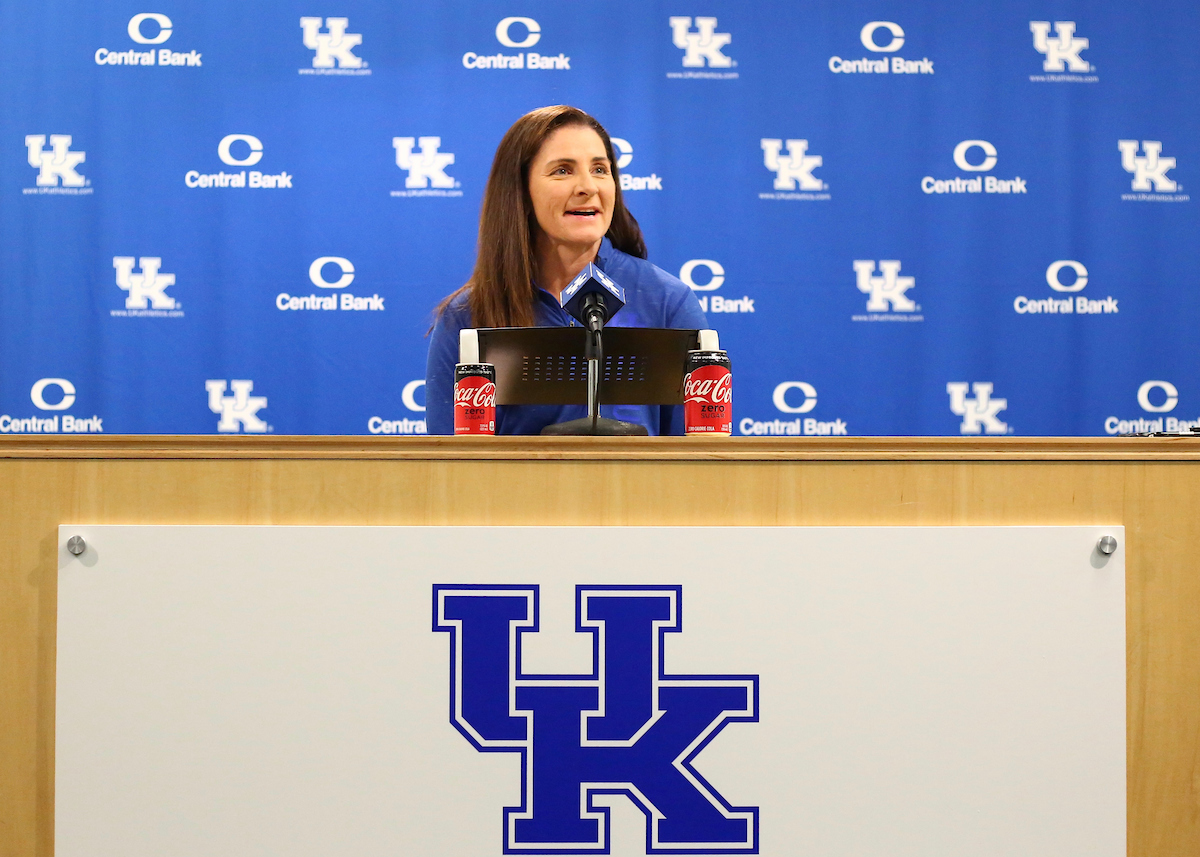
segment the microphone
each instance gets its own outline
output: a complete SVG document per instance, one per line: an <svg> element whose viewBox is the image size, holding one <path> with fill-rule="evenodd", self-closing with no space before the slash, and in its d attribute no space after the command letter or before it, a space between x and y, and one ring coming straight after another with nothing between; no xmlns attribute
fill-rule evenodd
<svg viewBox="0 0 1200 857"><path fill-rule="evenodd" d="M607 322L625 305L625 291L593 263L589 263L563 291L560 299L562 307L592 333L599 333Z"/></svg>

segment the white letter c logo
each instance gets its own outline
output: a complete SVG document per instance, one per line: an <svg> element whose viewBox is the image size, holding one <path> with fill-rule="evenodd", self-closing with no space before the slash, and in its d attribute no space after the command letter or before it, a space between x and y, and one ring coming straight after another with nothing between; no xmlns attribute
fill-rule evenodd
<svg viewBox="0 0 1200 857"><path fill-rule="evenodd" d="M415 397L415 393L417 389L425 385L425 379L417 379L407 383L403 389L402 394L402 401L406 408L412 411L419 412L424 412L427 407L417 404Z"/></svg>
<svg viewBox="0 0 1200 857"><path fill-rule="evenodd" d="M75 401L76 389L70 381L60 378L44 378L37 381L31 389L31 401L41 410L60 411L69 408ZM50 404L46 402L43 395L47 386L59 386L63 393L63 399L58 404Z"/></svg>
<svg viewBox="0 0 1200 857"><path fill-rule="evenodd" d="M695 291L712 291L723 285L725 272L722 265L716 261L703 259L688 260L680 270L679 277L681 281ZM711 272L712 276L710 282L704 285L696 284L693 279L693 273L696 267L707 267Z"/></svg>
<svg viewBox="0 0 1200 857"><path fill-rule="evenodd" d="M901 27L892 22L874 21L865 25L861 30L860 37L862 44L869 50L875 52L896 52L904 43L904 33ZM874 42L874 33L881 28L886 28L891 32L893 39L887 45L881 46Z"/></svg>
<svg viewBox="0 0 1200 857"><path fill-rule="evenodd" d="M223 137L218 146L218 154L221 161L226 164L233 166L250 166L259 162L263 154L263 146L260 140L252 135L240 134L231 134ZM247 143L251 151L244 159L238 159L233 156L230 150L233 143L239 141Z"/></svg>
<svg viewBox="0 0 1200 857"><path fill-rule="evenodd" d="M172 33L172 22L166 15L158 13L141 13L134 16L129 22L127 30L130 37L134 42L141 44L159 44L169 39ZM160 26L160 32L153 38L146 38L141 32L141 24L147 20L153 20Z"/></svg>
<svg viewBox="0 0 1200 857"><path fill-rule="evenodd" d="M498 41L506 47L515 48L522 48L534 46L540 39L540 26L535 20L525 17L509 17L501 20L498 24L495 31ZM510 26L516 23L521 24L527 28L528 33L524 41L516 42L510 37L509 32Z"/></svg>
<svg viewBox="0 0 1200 857"><path fill-rule="evenodd" d="M773 403L780 412L800 414L810 412L817 404L817 393L814 387L806 382L794 381L780 383L775 389L772 397ZM795 407L788 405L785 397L789 389L798 389L804 394L805 399L802 403Z"/></svg>
<svg viewBox="0 0 1200 857"><path fill-rule="evenodd" d="M312 283L319 288L343 288L349 285L354 279L354 267L347 258L326 256L318 258L310 265L309 276ZM336 282L329 282L322 277L322 269L327 264L336 264L343 271L342 275Z"/></svg>
<svg viewBox="0 0 1200 857"><path fill-rule="evenodd" d="M966 140L959 143L955 148L953 154L953 161L959 169L969 172L982 172L991 170L997 164L997 150L990 142L982 140ZM984 160L978 165L971 165L966 158L967 151L976 147L982 149L985 154Z"/></svg>
<svg viewBox="0 0 1200 857"><path fill-rule="evenodd" d="M616 165L618 169L623 169L631 163L633 156L633 149L630 143L623 138L609 137L614 149L618 153L618 157Z"/></svg>
<svg viewBox="0 0 1200 857"><path fill-rule="evenodd" d="M1088 270L1080 262L1072 260L1060 260L1052 263L1046 271L1046 279L1051 288L1060 292L1076 292L1081 290L1088 284ZM1059 279L1059 273L1063 267L1071 267L1076 274L1076 281L1069 286L1061 283Z"/></svg>
<svg viewBox="0 0 1200 857"><path fill-rule="evenodd" d="M1174 409L1178 402L1178 390L1172 383L1158 380L1152 380L1144 383L1138 388L1137 399L1138 403L1145 411L1155 413L1168 412ZM1149 399L1149 392L1156 387L1161 388L1166 394L1166 399L1162 405L1156 406L1152 405Z"/></svg>

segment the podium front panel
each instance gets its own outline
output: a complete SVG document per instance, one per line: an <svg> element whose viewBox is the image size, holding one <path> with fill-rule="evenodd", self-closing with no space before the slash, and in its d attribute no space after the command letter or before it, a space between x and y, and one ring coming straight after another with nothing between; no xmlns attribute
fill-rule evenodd
<svg viewBox="0 0 1200 857"><path fill-rule="evenodd" d="M285 853L294 855L430 853L482 857L512 853L875 853L1038 854L1116 857L1125 853L1125 532L1121 526L1021 527L262 527L77 525L60 527L57 672L56 851L57 857ZM1095 547L1105 534L1117 539L1111 557ZM87 544L79 557L66 548L73 535Z"/></svg>

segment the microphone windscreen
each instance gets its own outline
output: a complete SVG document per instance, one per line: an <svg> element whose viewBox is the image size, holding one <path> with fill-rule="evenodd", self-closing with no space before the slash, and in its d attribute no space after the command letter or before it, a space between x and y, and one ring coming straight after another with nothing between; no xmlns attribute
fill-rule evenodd
<svg viewBox="0 0 1200 857"><path fill-rule="evenodd" d="M583 316L587 297L592 294L599 294L603 296L608 318L611 319L625 304L625 291L593 263L589 263L563 291L560 298L562 307L574 318L586 325Z"/></svg>

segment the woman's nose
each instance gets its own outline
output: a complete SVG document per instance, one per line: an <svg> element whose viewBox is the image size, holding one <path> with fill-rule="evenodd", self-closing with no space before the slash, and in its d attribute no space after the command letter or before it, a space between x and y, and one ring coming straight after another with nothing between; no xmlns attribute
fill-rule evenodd
<svg viewBox="0 0 1200 857"><path fill-rule="evenodd" d="M596 178L589 171L580 175L579 181L577 185L576 193L590 196L596 192L597 186Z"/></svg>

